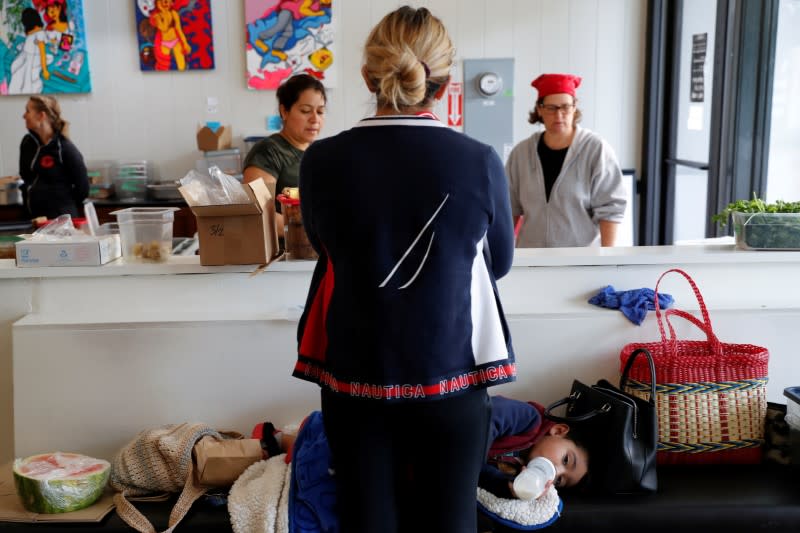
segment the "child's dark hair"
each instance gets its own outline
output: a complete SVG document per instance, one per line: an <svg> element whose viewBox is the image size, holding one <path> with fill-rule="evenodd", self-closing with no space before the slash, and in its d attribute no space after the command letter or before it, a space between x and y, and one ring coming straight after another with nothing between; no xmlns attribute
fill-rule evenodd
<svg viewBox="0 0 800 533"><path fill-rule="evenodd" d="M591 477L593 457L590 438L592 433L582 426L574 424L570 424L570 430L563 436L576 444L576 446L586 452L587 462L587 472L579 482L572 486L559 489L559 491L566 491L572 493L585 492L591 488L592 482Z"/></svg>

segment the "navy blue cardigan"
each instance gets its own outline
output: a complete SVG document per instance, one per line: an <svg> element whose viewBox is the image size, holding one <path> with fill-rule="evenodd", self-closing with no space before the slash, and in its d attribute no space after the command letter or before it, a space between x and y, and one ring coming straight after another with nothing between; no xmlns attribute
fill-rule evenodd
<svg viewBox="0 0 800 533"><path fill-rule="evenodd" d="M408 116L366 118L354 128L310 145L301 163L300 180L301 210L306 231L319 256L298 330L298 358L293 375L347 395L385 400L429 400L515 380L516 372L511 340L494 281L509 272L513 258L514 238L507 182L502 162L491 147L452 130L432 118Z"/></svg>

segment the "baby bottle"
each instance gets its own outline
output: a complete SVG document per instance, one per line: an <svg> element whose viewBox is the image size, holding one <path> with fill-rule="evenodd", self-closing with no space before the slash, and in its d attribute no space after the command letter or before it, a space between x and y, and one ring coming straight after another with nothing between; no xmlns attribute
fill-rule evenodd
<svg viewBox="0 0 800 533"><path fill-rule="evenodd" d="M527 466L515 479L513 483L513 489L519 499L526 500L531 500L540 497L544 492L547 482L555 479L556 471L554 464L548 459L542 456L533 458Z"/></svg>

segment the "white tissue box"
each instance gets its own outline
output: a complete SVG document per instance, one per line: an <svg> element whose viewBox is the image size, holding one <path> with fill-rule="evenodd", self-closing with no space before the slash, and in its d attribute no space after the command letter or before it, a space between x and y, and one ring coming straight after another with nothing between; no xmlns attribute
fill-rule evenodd
<svg viewBox="0 0 800 533"><path fill-rule="evenodd" d="M78 241L63 240L59 241L49 241L31 240L27 234L25 240L16 243L16 266L21 267L85 266L98 266L109 262L121 256L121 248L119 234L113 234L93 237Z"/></svg>

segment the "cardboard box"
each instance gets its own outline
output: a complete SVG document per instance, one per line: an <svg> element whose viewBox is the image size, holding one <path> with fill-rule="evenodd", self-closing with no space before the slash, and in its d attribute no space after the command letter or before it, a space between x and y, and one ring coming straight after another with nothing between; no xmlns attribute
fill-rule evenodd
<svg viewBox="0 0 800 533"><path fill-rule="evenodd" d="M217 440L209 436L200 439L195 445L193 449L198 482L204 486L222 487L231 486L248 467L264 458L259 439L233 439Z"/></svg>
<svg viewBox="0 0 800 533"><path fill-rule="evenodd" d="M232 128L229 126L219 126L215 132L207 126L198 129L196 137L198 149L202 151L214 151L223 150L231 148L232 142Z"/></svg>
<svg viewBox="0 0 800 533"><path fill-rule="evenodd" d="M196 217L199 243L200 263L204 265L229 265L250 264L267 265L278 257L279 249L276 226L275 206L269 186L262 178L242 185L251 200L246 204L211 205L205 206L194 205L194 201L183 186L179 190Z"/></svg>
<svg viewBox="0 0 800 533"><path fill-rule="evenodd" d="M25 240L20 241L15 244L16 260L16 266L21 267L83 266L99 266L121 257L121 246L119 234L92 237L91 239L79 241L46 241L30 240L27 235Z"/></svg>

